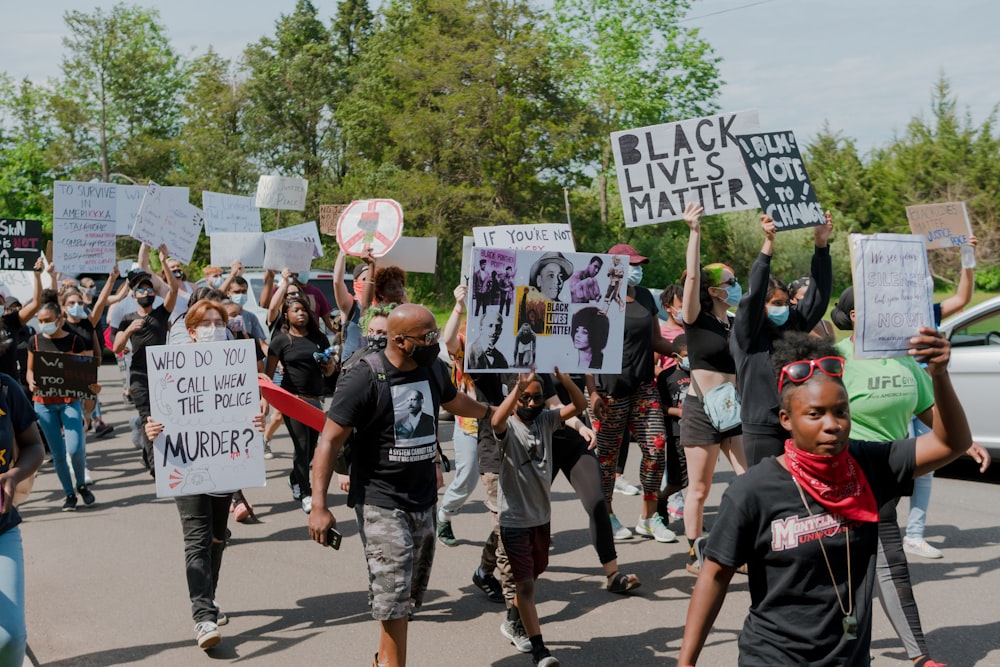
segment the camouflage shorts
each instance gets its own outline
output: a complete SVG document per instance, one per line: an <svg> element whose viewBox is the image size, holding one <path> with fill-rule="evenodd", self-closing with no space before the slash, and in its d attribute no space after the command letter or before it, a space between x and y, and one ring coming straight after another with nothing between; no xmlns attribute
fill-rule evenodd
<svg viewBox="0 0 1000 667"><path fill-rule="evenodd" d="M357 505L356 511L369 572L369 593L373 618L377 620L389 620L406 617L413 606L414 610L420 607L428 584L435 548L435 508L414 512L383 508L371 505Z"/></svg>

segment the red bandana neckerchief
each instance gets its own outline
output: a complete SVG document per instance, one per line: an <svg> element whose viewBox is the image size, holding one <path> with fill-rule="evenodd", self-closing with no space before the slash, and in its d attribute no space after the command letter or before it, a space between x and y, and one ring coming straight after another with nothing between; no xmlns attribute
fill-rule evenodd
<svg viewBox="0 0 1000 667"><path fill-rule="evenodd" d="M793 478L805 491L829 512L862 522L879 522L878 510L874 495L862 470L846 448L840 454L829 456L812 454L798 449L789 438L784 447L786 464Z"/></svg>

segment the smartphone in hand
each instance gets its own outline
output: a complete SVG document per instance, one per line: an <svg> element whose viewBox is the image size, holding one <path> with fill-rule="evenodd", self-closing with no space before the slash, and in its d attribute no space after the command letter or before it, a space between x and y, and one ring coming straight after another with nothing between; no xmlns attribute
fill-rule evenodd
<svg viewBox="0 0 1000 667"><path fill-rule="evenodd" d="M328 545L337 551L340 548L342 539L342 534L334 528L331 527L327 532Z"/></svg>

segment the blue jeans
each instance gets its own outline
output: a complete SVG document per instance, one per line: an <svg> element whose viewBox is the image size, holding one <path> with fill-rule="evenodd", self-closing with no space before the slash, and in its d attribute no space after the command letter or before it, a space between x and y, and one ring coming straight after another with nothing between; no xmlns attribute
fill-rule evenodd
<svg viewBox="0 0 1000 667"><path fill-rule="evenodd" d="M463 431L456 422L454 429L453 441L455 452L455 461L456 471L455 476L445 492L440 506L439 519L450 520L461 508L475 489L479 478L478 439L476 434L469 434Z"/></svg>
<svg viewBox="0 0 1000 667"><path fill-rule="evenodd" d="M908 539L923 539L926 525L926 516L929 505L934 474L933 471L914 479L914 485L912 495L910 499L910 509L905 534ZM912 420L913 435L918 436L931 431L929 428L914 416Z"/></svg>
<svg viewBox="0 0 1000 667"><path fill-rule="evenodd" d="M85 440L82 409L82 402L78 400L69 403L45 404L35 402L34 407L39 419L39 424L49 445L55 469L66 496L75 495L74 476L78 485L84 485L85 452L84 445ZM67 460L67 452L72 463L73 470L71 474Z"/></svg>
<svg viewBox="0 0 1000 667"><path fill-rule="evenodd" d="M24 566L21 534L17 526L0 534L0 665L21 665L24 659L26 650L25 597L24 582Z"/></svg>

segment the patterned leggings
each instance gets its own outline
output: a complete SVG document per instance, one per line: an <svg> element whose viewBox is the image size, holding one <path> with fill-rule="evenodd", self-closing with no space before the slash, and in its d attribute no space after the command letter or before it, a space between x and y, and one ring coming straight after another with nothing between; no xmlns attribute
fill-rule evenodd
<svg viewBox="0 0 1000 667"><path fill-rule="evenodd" d="M597 435L596 453L600 464L602 489L606 503L611 501L614 485L617 462L625 428L628 426L632 440L638 444L642 452L642 460L640 468L640 479L644 500L655 500L664 473L665 443L665 428L658 390L654 381L640 385L629 397L613 398L602 394L608 409L608 419L598 421L591 411L590 418Z"/></svg>

